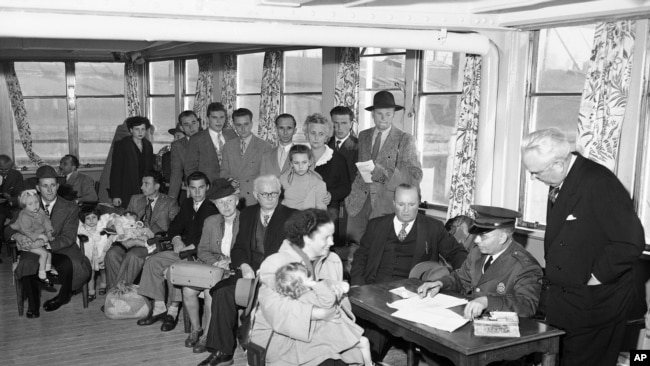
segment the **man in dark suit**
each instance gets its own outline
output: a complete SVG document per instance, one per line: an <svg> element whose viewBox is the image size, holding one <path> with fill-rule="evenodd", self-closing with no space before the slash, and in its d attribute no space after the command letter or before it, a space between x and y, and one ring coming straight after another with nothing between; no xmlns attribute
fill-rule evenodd
<svg viewBox="0 0 650 366"><path fill-rule="evenodd" d="M80 164L78 158L74 155L67 154L60 161L59 170L61 175L65 177L65 184L71 187L74 192L76 192L76 196L75 201L78 203L98 203L98 196L95 190L95 183L92 178L84 174L77 172Z"/></svg>
<svg viewBox="0 0 650 366"><path fill-rule="evenodd" d="M223 129L226 122L227 114L225 107L220 103L211 103L207 108L208 125L207 129L198 133L190 138L184 165L184 170L186 176L196 171L200 171L206 174L211 183L219 177L223 164L224 147L227 142L237 137L235 133L229 129Z"/></svg>
<svg viewBox="0 0 650 366"><path fill-rule="evenodd" d="M154 304L152 312L145 318L138 320L137 325L150 325L159 320L164 320L160 331L171 331L176 327L179 306L182 299L182 290L171 285L171 282L166 282L164 273L170 265L180 260L182 252L192 251L196 249L200 241L205 219L219 213L215 205L206 198L206 193L210 187L207 176L201 172L194 172L187 177L187 184L191 199L185 200L179 213L170 224L168 236L172 238L173 251L164 251L153 255L147 259L142 270L142 275L138 292L141 295L153 300ZM166 306L166 289L169 307Z"/></svg>
<svg viewBox="0 0 650 366"><path fill-rule="evenodd" d="M254 194L259 204L247 207L241 211L239 231L234 245L231 250L231 269L236 270L236 274L220 282L211 290L212 298L212 316L207 337L206 347L212 354L199 365L232 365L233 356L236 346L236 331L238 326L237 313L238 308L235 302L235 285L238 278L254 278L256 272L264 259L278 251L285 237L284 232L284 223L295 210L279 204L279 196L281 192L281 185L279 179L272 175L258 177L254 183Z"/></svg>
<svg viewBox="0 0 650 366"><path fill-rule="evenodd" d="M159 192L163 176L159 172L151 170L143 176L141 189L142 193L131 197L127 210L136 213L137 217L154 233L164 232L168 231L170 224L180 211L175 199ZM112 288L123 279L127 285L133 283L141 271L149 252L142 241L132 239L123 242L119 245L113 245L106 254L105 263L108 288Z"/></svg>
<svg viewBox="0 0 650 366"><path fill-rule="evenodd" d="M180 113L178 117L178 122L181 129L185 136L172 142L170 149L170 174L168 195L177 200L181 194L181 187L185 176L184 165L186 154L189 144L190 138L200 131L200 122L194 111L188 110Z"/></svg>
<svg viewBox="0 0 650 366"><path fill-rule="evenodd" d="M351 286L388 282L408 278L411 270L416 264L426 261L438 262L441 255L454 269L460 268L467 256L467 251L445 229L443 224L435 219L418 213L420 194L418 187L406 184L401 184L396 188L393 203L395 213L372 219L368 224L368 229L362 239L359 249L355 252L351 273ZM362 324L366 330L364 334L370 341L374 361L382 361L390 347L389 341L392 337L390 333L366 322Z"/></svg>
<svg viewBox="0 0 650 366"><path fill-rule="evenodd" d="M36 188L40 195L43 208L49 216L52 223L54 240L50 242L52 249L52 266L57 270L61 286L58 294L53 298L45 302L43 307L45 311L53 311L70 301L73 291L84 285L89 279L91 272L90 262L81 252L76 243L76 239L79 222L78 216L79 208L74 202L68 201L57 195L60 178L52 166L47 165L37 168L36 177L38 181ZM28 310L26 316L31 319L39 316L40 302L40 288L37 281L37 275L39 264L37 255L24 250L15 272L21 282L28 299ZM6 237L16 240L19 249L28 249L32 243L30 239L8 227Z"/></svg>
<svg viewBox="0 0 650 366"><path fill-rule="evenodd" d="M262 160L260 168L260 175L274 175L278 177L283 173L289 170L291 163L288 158L289 149L293 146L293 139L296 129L296 122L294 117L290 114L280 114L275 121L276 130L278 137L278 146L272 149L270 153L262 156Z"/></svg>
<svg viewBox="0 0 650 366"><path fill-rule="evenodd" d="M634 301L643 301L635 296L632 267L641 254L645 243L643 227L635 211L630 195L614 174L604 166L571 152L571 147L565 135L559 129L552 128L533 132L522 144L523 164L532 177L550 186L544 243L546 266L546 278L548 282L547 323L564 330L566 334L562 341L561 365L615 365L622 344L627 315Z"/></svg>
<svg viewBox="0 0 650 366"><path fill-rule="evenodd" d="M0 239L4 239L4 225L7 218L11 218L13 212L19 211L18 196L24 188L24 183L22 174L18 171L14 169L14 164L10 157L6 155L0 155Z"/></svg>

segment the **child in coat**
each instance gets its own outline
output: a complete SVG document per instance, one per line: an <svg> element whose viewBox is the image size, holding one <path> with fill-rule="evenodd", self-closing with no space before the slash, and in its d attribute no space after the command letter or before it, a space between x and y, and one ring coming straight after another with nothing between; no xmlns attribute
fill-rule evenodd
<svg viewBox="0 0 650 366"><path fill-rule="evenodd" d="M327 209L326 200L329 194L326 189L326 185L319 174L313 170L313 156L309 147L300 144L290 147L288 159L289 159L291 168L280 176L280 181L284 190L284 197L282 204L288 207L298 210L302 210L310 208Z"/></svg>
<svg viewBox="0 0 650 366"><path fill-rule="evenodd" d="M89 207L83 207L79 214L80 223L78 229L78 235L84 235L89 239L83 243L85 256L91 261L92 273L89 283L89 288L88 297L91 302L96 298L95 292L96 282L98 276L100 281L99 289L100 295L105 294L106 288L106 282L104 262L105 255L111 245L108 236L104 231L110 217L108 214L102 215L100 220L100 213L97 208Z"/></svg>

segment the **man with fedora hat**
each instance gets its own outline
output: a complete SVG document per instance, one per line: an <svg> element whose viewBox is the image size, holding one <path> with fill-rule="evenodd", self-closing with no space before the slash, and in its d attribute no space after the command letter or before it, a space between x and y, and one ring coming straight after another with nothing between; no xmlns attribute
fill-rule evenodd
<svg viewBox="0 0 650 366"><path fill-rule="evenodd" d="M498 207L472 205L477 215L470 232L476 234L475 243L466 260L460 268L438 281L426 282L418 288L419 297L433 296L441 290L451 290L473 298L465 307L464 314L466 318L474 318L480 316L483 311L512 311L523 317L532 317L536 312L541 290L542 269L536 259L522 246L513 240L512 236L514 232L516 219L522 215L518 212Z"/></svg>
<svg viewBox="0 0 650 366"><path fill-rule="evenodd" d="M55 169L47 164L38 168L36 175L37 182L36 189L40 194L42 207L52 222L54 240L50 242L52 250L52 265L57 270L61 286L57 295L44 303L44 311L53 311L70 301L72 291L79 288L88 281L91 271L90 261L81 252L76 243L77 230L79 224L78 215L79 209L76 204L57 195L57 191L63 178L59 177ZM38 256L27 251L23 251L15 273L20 280L28 300L27 318L34 318L39 316L40 304L40 289L37 282L38 262ZM16 240L19 249L27 249L33 243L25 236L8 227L6 237Z"/></svg>
<svg viewBox="0 0 650 366"><path fill-rule="evenodd" d="M363 131L359 134L358 145L358 162L365 162L371 160L374 164L374 169L371 174L371 182L366 183L359 172L355 177L352 186L350 195L345 200L346 208L349 216L347 228L349 240L358 244L365 231L368 220L377 217L393 212L392 204L395 188L402 183L407 183L418 187L422 177L422 170L417 154L415 140L413 136L400 130L392 124L396 111L403 109L400 105L395 104L394 96L389 91L380 91L374 95L372 106L366 108L372 115L375 127Z"/></svg>

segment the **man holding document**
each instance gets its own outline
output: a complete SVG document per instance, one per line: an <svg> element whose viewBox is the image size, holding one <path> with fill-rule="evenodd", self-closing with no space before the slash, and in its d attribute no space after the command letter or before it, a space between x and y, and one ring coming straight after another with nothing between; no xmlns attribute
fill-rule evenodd
<svg viewBox="0 0 650 366"><path fill-rule="evenodd" d="M485 311L508 311L515 312L521 317L532 317L536 312L541 290L542 269L534 257L512 238L516 219L521 216L519 212L496 207L472 205L477 214L476 221L469 232L477 234L474 247L461 267L438 281L426 282L418 288L419 297L434 296L441 290L452 290L473 298L465 307L464 316L471 319L478 317Z"/></svg>

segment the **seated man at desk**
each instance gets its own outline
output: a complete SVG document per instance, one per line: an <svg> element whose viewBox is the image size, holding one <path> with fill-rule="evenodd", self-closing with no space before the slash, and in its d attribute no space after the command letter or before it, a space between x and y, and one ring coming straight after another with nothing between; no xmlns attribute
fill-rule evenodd
<svg viewBox="0 0 650 366"><path fill-rule="evenodd" d="M518 212L496 207L472 205L478 216L469 232L477 234L474 247L461 267L438 281L426 282L418 288L418 294L422 297L435 295L441 290L455 291L473 298L465 307L464 314L465 318L474 318L480 316L483 311L508 311L515 312L521 317L530 317L535 314L540 297L542 270L535 258L512 238L516 218L522 216Z"/></svg>

